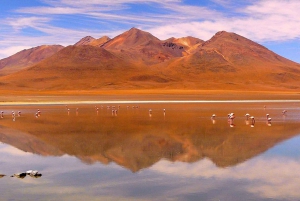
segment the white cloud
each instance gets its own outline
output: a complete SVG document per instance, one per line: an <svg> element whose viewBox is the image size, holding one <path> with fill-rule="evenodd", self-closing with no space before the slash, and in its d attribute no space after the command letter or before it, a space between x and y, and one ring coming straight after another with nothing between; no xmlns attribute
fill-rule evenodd
<svg viewBox="0 0 300 201"><path fill-rule="evenodd" d="M300 171L293 171L300 169L300 162L293 159L279 158L260 158L258 159L254 159L232 168L218 168L210 161L206 159L192 164L178 162L174 164L167 161L161 161L150 168L151 170L179 177L202 178L215 179L221 182L230 182L243 180L244 186L241 186L248 192L266 198L272 197L281 198L291 197L298 198L300 197L300 191L298 190L300 187ZM190 188L187 185L186 188ZM211 187L215 189L215 186Z"/></svg>

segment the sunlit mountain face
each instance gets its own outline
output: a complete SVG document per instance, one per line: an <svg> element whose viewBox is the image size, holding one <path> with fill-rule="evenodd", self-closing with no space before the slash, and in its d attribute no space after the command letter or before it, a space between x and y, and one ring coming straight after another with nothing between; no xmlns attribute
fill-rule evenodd
<svg viewBox="0 0 300 201"><path fill-rule="evenodd" d="M49 46L41 51L39 47L23 51L1 61L0 74L5 75L0 77L0 88L8 90L40 90L44 91L67 90L71 91L78 90L88 90L127 89L131 90L154 89L158 91L170 89L224 90L271 91L275 90L286 91L294 91L299 89L300 71L300 65L276 54L263 46L235 33L223 31L218 32L210 39L206 41L192 37L172 38L162 41L148 32L133 28L111 39L105 36L96 39L89 36L85 37L72 46L65 47L59 46Z"/></svg>

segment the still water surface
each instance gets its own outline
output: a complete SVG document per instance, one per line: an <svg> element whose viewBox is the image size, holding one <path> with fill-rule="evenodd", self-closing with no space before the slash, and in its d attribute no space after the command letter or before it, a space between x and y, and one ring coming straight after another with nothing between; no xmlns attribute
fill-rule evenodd
<svg viewBox="0 0 300 201"><path fill-rule="evenodd" d="M6 174L0 180L0 200L160 200L197 200L219 201L258 200L300 200L300 103L238 103L197 103L117 104L55 105L15 106L1 106L0 110L4 111L4 118L0 119L0 174ZM26 176L23 180L10 175L31 169L39 170L43 175L39 179ZM255 117L254 127L245 119L246 112ZM231 127L226 114L235 112L235 117ZM271 125L267 125L266 113L272 118ZM36 119L37 108L42 114ZM11 114L12 110L16 113L15 121ZM214 122L211 118L212 114L217 114ZM282 114L283 110L287 110L286 116ZM21 110L21 116L16 115ZM112 112L112 108L118 112Z"/></svg>

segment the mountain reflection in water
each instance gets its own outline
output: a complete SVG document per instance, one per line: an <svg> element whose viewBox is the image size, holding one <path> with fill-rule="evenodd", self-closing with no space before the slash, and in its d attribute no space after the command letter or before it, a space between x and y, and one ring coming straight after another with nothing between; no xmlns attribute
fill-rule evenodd
<svg viewBox="0 0 300 201"><path fill-rule="evenodd" d="M208 158L219 167L234 166L264 152L275 145L300 133L299 121L297 123L297 109L289 109L288 115L283 117L281 113L282 108L288 106L277 103L270 104L266 109L259 103L245 104L235 104L226 105L222 104L143 104L138 108L127 105L114 106L118 111L117 115L112 112L112 108L106 105L98 106L89 105L67 106L46 106L40 107L41 115L38 119L34 117L35 108L27 106L21 116L13 122L8 113L14 108L7 108L6 115L0 122L0 141L24 151L45 156L61 156L65 154L77 157L87 164L98 162L105 164L113 162L134 172L150 167L162 159L166 159L170 161L193 162ZM246 125L244 116L247 112L256 117L256 124L254 128ZM236 127L232 128L228 125L227 114L234 111L236 116L235 121ZM270 113L273 122L272 126L266 126L265 113ZM217 114L213 125L210 118L213 113ZM147 114L150 107L152 111L152 115ZM162 109L166 108L165 115ZM290 118L289 122L285 118Z"/></svg>

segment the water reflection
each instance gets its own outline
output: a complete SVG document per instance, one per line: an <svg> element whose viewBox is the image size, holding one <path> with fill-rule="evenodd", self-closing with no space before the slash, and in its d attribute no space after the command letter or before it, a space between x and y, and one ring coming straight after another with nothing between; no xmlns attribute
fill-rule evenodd
<svg viewBox="0 0 300 201"><path fill-rule="evenodd" d="M0 182L0 193L4 200L10 198L9 186L20 187L26 184L32 190L26 196L33 199L60 199L56 195L62 196L64 200L167 200L281 200L299 200L300 175L296 170L300 168L300 151L298 147L300 139L296 137L300 132L299 121L299 105L268 104L266 108L259 104L235 104L229 106L222 104L166 104L122 105L113 107L112 105L96 106L90 105L49 106L39 107L41 114L37 119L34 115L37 109L32 107L20 108L0 108L6 112L18 109L23 112L14 122L4 116L0 121L0 141L6 144L0 144L0 173L10 175L14 172L35 168L43 172L43 177L37 180L28 177L18 181L4 176ZM234 107L234 127L230 127L227 117ZM272 117L272 127L266 125L266 113ZM250 116L245 121L245 115L248 111L255 119L255 128ZM289 112L283 120L281 108L287 108ZM113 109L118 111L117 115L111 113ZM151 108L151 118L148 117Z"/></svg>
<svg viewBox="0 0 300 201"><path fill-rule="evenodd" d="M217 119L216 114L210 115L212 105L206 105L206 109L201 105L183 105L174 104L170 105L144 105L138 109L131 109L127 106L107 106L108 110L101 110L96 106L97 116L92 111L94 107L89 105L81 106L66 106L67 114L61 106L45 108L42 116L38 109L39 119L31 118L30 111L23 115L21 120L12 122L5 119L1 121L0 136L0 141L14 146L24 151L46 156L50 155L59 156L66 154L77 157L87 164L98 162L106 164L112 161L135 172L151 166L162 159L166 159L170 161L195 162L204 158L208 158L220 167L234 166L255 156L267 150L282 141L290 138L300 133L300 128L297 121L282 122L280 118L280 112L276 115L276 110L270 108L267 112L272 113L276 122L271 128L262 124L266 111L253 109L252 113L256 113L260 120L256 125L257 129L250 129L243 123L244 119L243 110L250 110L249 105L237 105L238 113L229 113L227 122L234 130L230 129L226 126L225 113L223 106L212 109L219 114ZM246 115L246 125L253 127L256 121L253 116ZM168 117L165 116L165 106L169 107ZM146 118L147 113L152 118ZM218 118L218 124L215 123Z"/></svg>

